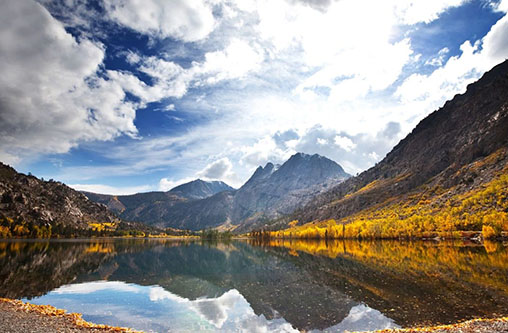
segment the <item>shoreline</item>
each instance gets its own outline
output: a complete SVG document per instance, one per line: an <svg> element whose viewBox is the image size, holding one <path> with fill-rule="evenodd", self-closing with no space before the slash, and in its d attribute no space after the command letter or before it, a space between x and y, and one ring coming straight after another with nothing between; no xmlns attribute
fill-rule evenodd
<svg viewBox="0 0 508 333"><path fill-rule="evenodd" d="M0 331L5 332L25 332L29 326L31 332L45 332L53 330L57 330L60 332L113 332L140 333L143 331L138 331L131 328L111 326L107 325L91 323L83 319L81 314L77 313L69 313L65 310L56 308L49 305L37 305L19 300L4 298L0 298ZM444 333L489 332L508 332L508 316L506 317L494 318L490 319L484 318L473 319L453 324L420 327L393 329L386 329L364 332L387 333L406 333L421 332Z"/></svg>

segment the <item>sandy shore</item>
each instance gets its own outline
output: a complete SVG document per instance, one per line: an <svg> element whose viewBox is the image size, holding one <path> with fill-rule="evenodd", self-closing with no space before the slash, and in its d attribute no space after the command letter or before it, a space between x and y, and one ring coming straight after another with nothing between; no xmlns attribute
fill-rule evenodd
<svg viewBox="0 0 508 333"><path fill-rule="evenodd" d="M83 320L80 314L72 313L68 313L64 310L56 309L55 307L43 305L35 305L16 300L0 298L0 332L92 332L140 332L128 328L116 327L90 323ZM457 324L431 327L400 329L375 331L378 333L411 333L416 332L449 333L498 333L503 332L508 333L508 317L494 319L476 319Z"/></svg>

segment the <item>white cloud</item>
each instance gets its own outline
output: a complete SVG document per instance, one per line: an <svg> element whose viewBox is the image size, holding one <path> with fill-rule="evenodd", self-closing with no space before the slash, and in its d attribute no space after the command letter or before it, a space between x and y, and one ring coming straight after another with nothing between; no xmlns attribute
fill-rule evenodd
<svg viewBox="0 0 508 333"><path fill-rule="evenodd" d="M197 68L193 69L197 74L205 74L210 75L207 79L207 83L212 84L225 79L241 78L251 71L254 71L259 68L263 58L261 51L250 46L247 42L237 39L233 39L223 51L210 52L205 54L205 62Z"/></svg>
<svg viewBox="0 0 508 333"><path fill-rule="evenodd" d="M69 184L70 187L76 190L103 194L116 195L127 195L154 190L151 186L147 185L135 186L122 187L118 187L100 184Z"/></svg>
<svg viewBox="0 0 508 333"><path fill-rule="evenodd" d="M232 164L230 160L226 157L225 157L218 160L214 161L209 164L201 171L197 175L204 178L209 179L219 179L217 180L223 179L227 177L231 174L232 170Z"/></svg>
<svg viewBox="0 0 508 333"><path fill-rule="evenodd" d="M166 106L164 110L165 111L175 111L175 106L174 104L170 104Z"/></svg>
<svg viewBox="0 0 508 333"><path fill-rule="evenodd" d="M469 0L416 0L398 1L394 1L396 15L402 23L412 25L421 22L428 23L438 18L439 15L451 7L457 7Z"/></svg>
<svg viewBox="0 0 508 333"><path fill-rule="evenodd" d="M350 138L343 136L337 135L339 136L335 136L334 141L335 145L339 146L340 148L345 150L345 151L349 152L356 147L356 145Z"/></svg>
<svg viewBox="0 0 508 333"><path fill-rule="evenodd" d="M239 148L242 153L241 162L244 165L256 167L261 165L264 166L267 162L280 163L284 162L288 158L295 152L292 148L296 141L294 140L282 140L277 143L275 139L270 136L265 136L251 145L246 145Z"/></svg>
<svg viewBox="0 0 508 333"><path fill-rule="evenodd" d="M0 127L1 142L0 147L4 155L13 155L19 157L30 156L35 153L64 153L81 142L93 140L110 140L122 134L134 136L138 132L133 122L135 115L134 105L124 101L124 91L115 83L96 76L104 57L104 48L85 39L78 41L65 31L62 25L57 21L39 4L26 0L3 2L0 14L0 27L2 44L0 48Z"/></svg>
<svg viewBox="0 0 508 333"><path fill-rule="evenodd" d="M368 157L373 160L376 161L377 161L381 158L380 157L376 152L372 152L368 154Z"/></svg>
<svg viewBox="0 0 508 333"><path fill-rule="evenodd" d="M329 143L328 142L326 139L318 138L317 139L317 144L321 145L325 145Z"/></svg>
<svg viewBox="0 0 508 333"><path fill-rule="evenodd" d="M192 181L196 179L196 178L191 177L187 177L181 179L175 180L168 178L161 178L159 182L158 189L160 191L168 191L178 186Z"/></svg>
<svg viewBox="0 0 508 333"><path fill-rule="evenodd" d="M498 4L497 2L496 10L503 12L508 12L508 0L501 0Z"/></svg>
<svg viewBox="0 0 508 333"><path fill-rule="evenodd" d="M447 47L443 47L438 53L436 57L429 59L425 62L425 65L429 65L439 67L443 65L445 57L449 53L449 49Z"/></svg>
<svg viewBox="0 0 508 333"><path fill-rule="evenodd" d="M170 97L182 98L187 93L189 88L213 85L223 80L240 79L249 73L259 69L264 56L260 50L250 46L247 42L237 39L233 39L224 50L204 53L204 62L193 62L191 67L185 69L175 63L153 56L145 57L133 56L131 52L126 54L126 60L130 62L135 60L134 64L138 64L138 70L148 75L154 79L154 83L149 85L142 81L136 76L128 72L108 71L109 77L127 91L140 98L143 104L158 101Z"/></svg>
<svg viewBox="0 0 508 333"><path fill-rule="evenodd" d="M113 2L105 2L105 7L111 18L117 22L134 30L146 34L153 35L157 37L169 37L189 42L201 40L209 35L214 30L215 22L212 11L212 6L205 1L195 0L174 0L170 1L160 0L146 0L142 1L132 0L121 0Z"/></svg>

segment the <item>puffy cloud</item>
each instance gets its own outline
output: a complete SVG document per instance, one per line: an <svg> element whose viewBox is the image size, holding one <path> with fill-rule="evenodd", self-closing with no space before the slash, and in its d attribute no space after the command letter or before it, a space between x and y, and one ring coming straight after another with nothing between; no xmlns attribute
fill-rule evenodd
<svg viewBox="0 0 508 333"><path fill-rule="evenodd" d="M317 10L324 11L329 7L332 1L333 0L291 0L291 2L296 3L298 2L309 6Z"/></svg>
<svg viewBox="0 0 508 333"><path fill-rule="evenodd" d="M112 139L124 133L136 138L135 110L152 102L178 106L178 113L200 113L191 126L163 137L146 137L141 140L119 140L106 154L117 165L92 168L74 168L74 174L84 177L108 172L130 175L172 167L180 172L160 180L159 189L168 189L191 175L218 174L228 168L225 178L232 179L234 165L238 164L249 171L235 170L237 183L249 176L250 168L270 162L283 162L294 152L320 153L339 162L351 173L371 166L422 118L506 56L506 18L501 19L481 41L467 41L461 48L463 54L452 56L445 47L428 64L434 66L421 71L423 64L413 52L411 36L401 24L428 23L452 6L463 4L461 0L429 1L406 1L302 0L274 1L264 0L233 2L217 0L203 1L146 1L122 0L104 5L108 15L94 19L111 28L109 20L150 36L149 55L132 50L122 50L114 55L123 54L131 71L109 70L103 62L107 48L96 42L92 43L79 31L74 39L40 6L34 4L47 20L41 23L36 14L26 21L3 20L0 67L6 75L0 79L1 130L0 158L14 161L19 160L20 151L64 152L84 141ZM65 1L67 9L77 4L79 17L68 19L65 24L82 27L84 18L89 19L83 0ZM24 24L35 29L31 43L14 44L21 39L15 29ZM7 60L5 50L29 46L38 52L27 52L24 59L19 51ZM232 166L219 162L213 170L208 156L227 159ZM43 33L46 26L56 27L58 38ZM6 8L27 5L27 1L7 3ZM141 100L135 103L125 99L125 91ZM508 8L503 0L495 9L501 11ZM14 69L21 73L23 77L16 77ZM16 14L10 17L29 17ZM46 5L53 1L41 0Z"/></svg>
<svg viewBox="0 0 508 333"><path fill-rule="evenodd" d="M349 152L356 147L356 144L349 138L345 136L336 135L334 139L334 143L342 149L348 152Z"/></svg>
<svg viewBox="0 0 508 333"><path fill-rule="evenodd" d="M203 177L209 179L223 179L231 174L232 170L232 164L230 160L226 157L215 161L207 165L203 170L198 173L198 176Z"/></svg>
<svg viewBox="0 0 508 333"><path fill-rule="evenodd" d="M154 81L153 85L148 85L133 74L129 72L108 71L108 75L125 90L140 98L143 103L155 102L170 97L182 98L188 91L189 87L195 87L212 85L224 80L240 79L249 73L259 69L264 56L260 50L252 47L247 42L237 39L233 39L224 50L204 53L204 62L193 62L191 67L185 69L174 62L153 56L143 57L133 53L126 53L126 61L138 66L138 70L150 76Z"/></svg>
<svg viewBox="0 0 508 333"><path fill-rule="evenodd" d="M0 133L2 139L0 146L3 155L13 155L19 157L25 157L33 153L64 153L82 141L99 140L110 140L122 134L136 136L137 130L133 122L135 115L134 105L124 100L125 93L115 82L102 78L97 75L104 57L104 49L102 45L83 39L78 41L63 28L62 24L55 20L44 7L32 1L22 0L3 2L0 14L0 34L2 42L0 48Z"/></svg>
<svg viewBox="0 0 508 333"><path fill-rule="evenodd" d="M141 33L152 35L156 37L169 37L187 42L198 41L208 36L213 30L215 26L215 20L213 16L213 7L205 1L197 0L174 0L170 1L160 0L121 0L113 2L105 2L105 7L111 18L121 24Z"/></svg>
<svg viewBox="0 0 508 333"><path fill-rule="evenodd" d="M193 70L198 74L206 74L211 76L207 78L207 83L215 83L225 79L242 78L248 73L257 69L258 69L264 57L261 51L250 46L247 42L237 39L233 39L225 49L221 51L210 52L205 54L205 62L200 66Z"/></svg>
<svg viewBox="0 0 508 333"><path fill-rule="evenodd" d="M501 19L493 26L491 28L489 32L483 39L483 49L481 53L486 56L489 61L487 61L486 66L492 65L502 61L508 58L508 18L506 15ZM505 10L508 11L508 4L505 4L506 8ZM508 1L504 1L504 3L507 3Z"/></svg>
<svg viewBox="0 0 508 333"><path fill-rule="evenodd" d="M284 162L287 158L295 152L289 144L288 148L288 142L293 142L298 137L294 137L295 132L289 131L285 133L276 133L274 138L269 136L266 136L258 140L253 145L245 145L240 148L242 155L240 163L247 166L255 167L266 164L267 162L280 163ZM281 136L286 136L288 140L281 140Z"/></svg>

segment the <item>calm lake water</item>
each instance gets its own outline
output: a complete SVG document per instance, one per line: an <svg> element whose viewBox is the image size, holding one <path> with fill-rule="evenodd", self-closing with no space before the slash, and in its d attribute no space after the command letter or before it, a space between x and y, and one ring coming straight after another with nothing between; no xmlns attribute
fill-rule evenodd
<svg viewBox="0 0 508 333"><path fill-rule="evenodd" d="M336 242L277 241L262 243L244 241L220 242L186 242L167 240L81 240L44 242L10 241L0 242L0 296L28 300L36 304L47 304L83 314L84 319L93 322L157 332L230 331L325 331L366 330L453 322L478 317L492 317L508 315L508 247L500 243L476 244L472 243L394 242Z"/></svg>

